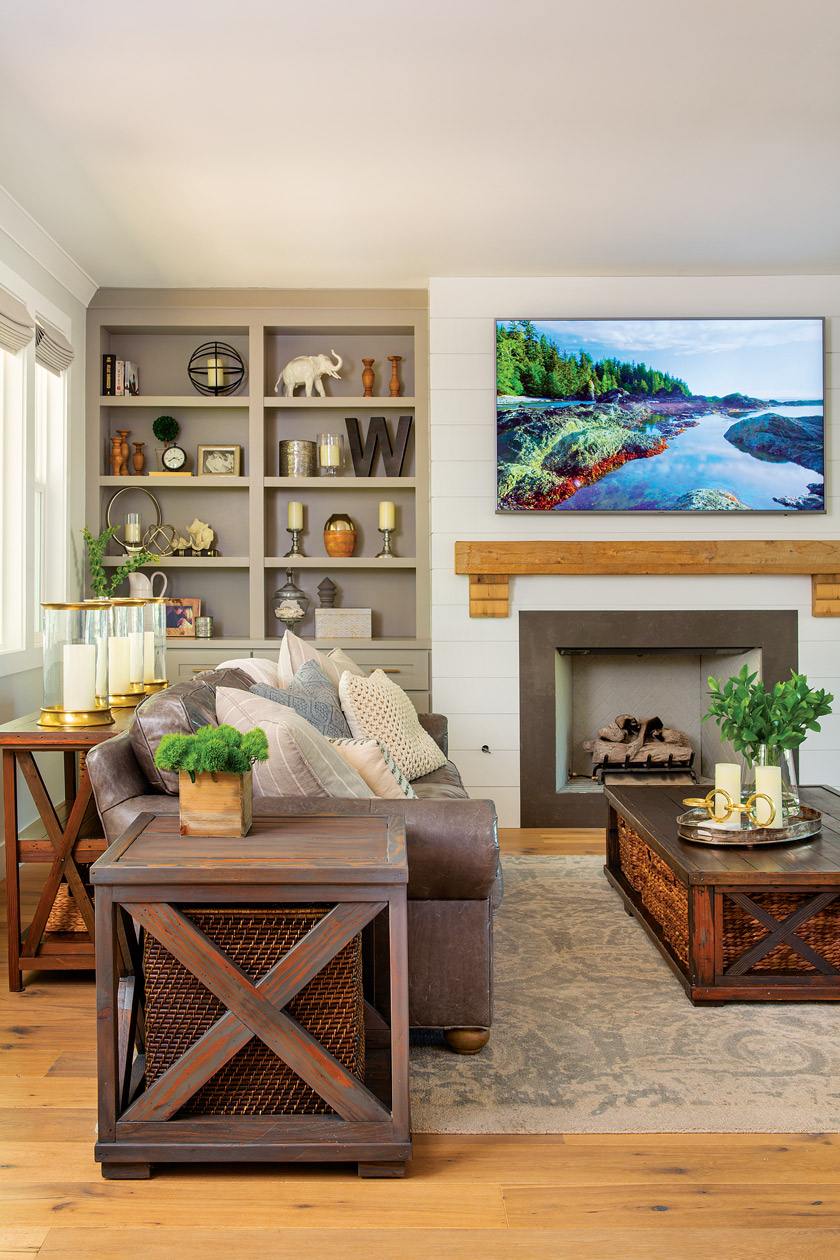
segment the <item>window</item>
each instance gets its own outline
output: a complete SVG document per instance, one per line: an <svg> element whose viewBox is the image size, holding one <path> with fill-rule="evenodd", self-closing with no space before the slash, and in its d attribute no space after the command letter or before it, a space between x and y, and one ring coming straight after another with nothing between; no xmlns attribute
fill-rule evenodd
<svg viewBox="0 0 840 1260"><path fill-rule="evenodd" d="M6 348L0 347L0 675L37 666L40 659L42 612L40 605L45 598L62 599L66 597L68 487L66 481L67 421L67 373L49 370L38 362L33 320L27 343L22 335L17 346L6 337ZM16 325L27 318L27 309L37 311L38 296L27 291L28 307L12 306L13 315L23 312ZM0 318L11 300L6 290L0 291Z"/></svg>
<svg viewBox="0 0 840 1260"><path fill-rule="evenodd" d="M33 642L39 643L41 636L41 602L57 590L64 590L60 547L48 547L47 540L61 539L64 498L62 471L64 467L65 403L65 377L56 375L37 363L35 369L35 396L32 462L32 523L31 546L33 598Z"/></svg>

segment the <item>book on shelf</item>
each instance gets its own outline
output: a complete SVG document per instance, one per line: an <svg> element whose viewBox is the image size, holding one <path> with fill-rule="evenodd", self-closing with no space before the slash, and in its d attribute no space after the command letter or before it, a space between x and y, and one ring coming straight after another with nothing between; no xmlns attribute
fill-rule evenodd
<svg viewBox="0 0 840 1260"><path fill-rule="evenodd" d="M112 354L102 354L102 375L101 392L103 396L115 396L116 376L116 355Z"/></svg>
<svg viewBox="0 0 840 1260"><path fill-rule="evenodd" d="M139 369L137 364L129 361L125 361L125 368L124 391L126 396L135 396L139 395Z"/></svg>
<svg viewBox="0 0 840 1260"><path fill-rule="evenodd" d="M115 396L122 397L125 393L125 361L117 357L115 367Z"/></svg>

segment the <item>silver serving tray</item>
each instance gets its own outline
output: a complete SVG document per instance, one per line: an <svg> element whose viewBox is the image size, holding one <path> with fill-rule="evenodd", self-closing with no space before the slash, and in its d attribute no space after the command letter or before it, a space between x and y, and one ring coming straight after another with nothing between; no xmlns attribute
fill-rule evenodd
<svg viewBox="0 0 840 1260"><path fill-rule="evenodd" d="M770 828L762 827L748 828L734 827L712 823L705 809L694 808L677 817L678 833L681 838L696 843L717 846L729 846L752 847L788 843L807 839L821 832L821 813L815 809L802 805L798 816L781 828Z"/></svg>

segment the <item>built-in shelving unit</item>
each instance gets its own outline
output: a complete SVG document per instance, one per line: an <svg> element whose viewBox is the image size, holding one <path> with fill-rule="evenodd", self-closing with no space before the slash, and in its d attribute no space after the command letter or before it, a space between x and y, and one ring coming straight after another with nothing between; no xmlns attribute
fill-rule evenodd
<svg viewBox="0 0 840 1260"><path fill-rule="evenodd" d="M163 521L184 536L196 516L215 530L218 557L163 557L148 567L167 570L170 595L202 598L202 610L214 618L216 636L210 640L169 640L178 652L269 651L278 647L282 632L269 603L290 566L313 603L300 632L312 637L318 582L329 575L339 586L338 607L371 607L375 638L358 642L380 659L383 652L428 651L429 529L427 294L423 291L205 291L99 290L88 313L88 440L87 521L95 533L104 527L108 505L116 491L128 487L150 491L160 503ZM348 447L341 477L292 478L279 476L279 441L289 438L315 439L324 430L346 434L345 419L354 417L366 433L370 418L384 415L393 436L400 416L414 419L402 477L355 477ZM198 344L216 339L233 344L247 365L242 390L233 396L206 397L192 391L186 367ZM338 379L323 377L327 397L279 396L272 391L283 367L294 356L333 351L343 359ZM174 415L181 427L178 443L189 456L182 476L148 476L158 466L152 424L160 414ZM139 365L139 396L101 396L101 356L107 352ZM240 477L194 476L198 445L235 444L242 448ZM351 515L359 536L354 557L329 558L323 543L323 524L336 511ZM142 442L147 465L141 476L115 476L109 461L111 437L126 428L132 456L135 442ZM395 559L379 560L378 500L396 503ZM292 499L304 503L303 558L288 558L287 506ZM155 519L147 496L125 494L114 513L122 521L125 511L139 511L144 529ZM374 398L362 396L362 358L374 358ZM390 355L398 355L402 397L390 397ZM115 568L125 557L113 543L104 564ZM380 454L373 472L385 473Z"/></svg>

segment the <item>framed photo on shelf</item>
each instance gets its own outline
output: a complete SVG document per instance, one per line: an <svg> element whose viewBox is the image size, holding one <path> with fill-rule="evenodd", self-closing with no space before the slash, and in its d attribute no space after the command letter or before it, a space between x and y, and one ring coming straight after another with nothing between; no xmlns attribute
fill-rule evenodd
<svg viewBox="0 0 840 1260"><path fill-rule="evenodd" d="M201 598L189 598L171 597L166 604L166 637L189 638L195 637L195 623L201 612Z"/></svg>
<svg viewBox="0 0 840 1260"><path fill-rule="evenodd" d="M216 445L199 445L197 449L197 476L239 476L241 469L241 445Z"/></svg>

